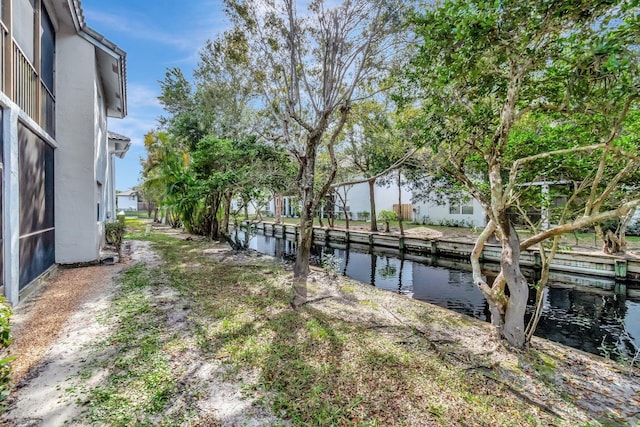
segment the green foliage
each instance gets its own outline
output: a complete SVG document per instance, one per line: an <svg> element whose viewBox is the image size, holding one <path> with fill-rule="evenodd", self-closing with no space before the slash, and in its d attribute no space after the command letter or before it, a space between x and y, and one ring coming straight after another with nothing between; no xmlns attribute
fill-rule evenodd
<svg viewBox="0 0 640 427"><path fill-rule="evenodd" d="M341 263L342 259L332 254L327 253L322 255L321 264L324 271L331 277L335 278L339 275L340 271Z"/></svg>
<svg viewBox="0 0 640 427"><path fill-rule="evenodd" d="M422 142L429 145L440 169L446 176L444 185L456 184L481 203L501 245L528 247L552 236L542 230L550 224L556 235L625 215L625 209L640 201L637 183L640 162L638 129L640 58L637 43L639 6L637 2L564 1L469 2L464 0L446 0L429 7L414 19L415 32L420 40L419 51L407 73L407 82L398 93L407 105L420 105L422 113L406 122L420 131ZM521 331L528 285L517 265L514 275L504 272L510 301L499 301L493 292L485 293L491 304L523 308L505 313L505 330ZM512 231L513 213L521 218L521 225L529 228L531 237L521 243ZM525 336L510 332L505 335L515 346L524 346Z"/></svg>
<svg viewBox="0 0 640 427"><path fill-rule="evenodd" d="M10 364L16 357L6 357L6 352L12 341L10 333L11 329L10 318L12 314L12 310L4 296L0 296L0 402L4 402L8 396L10 391L10 382L11 366Z"/></svg>
<svg viewBox="0 0 640 427"><path fill-rule="evenodd" d="M397 219L397 215L395 211L381 210L378 215L378 219L382 220L385 224L385 232L389 232L390 230L390 222L392 221L396 221Z"/></svg>
<svg viewBox="0 0 640 427"><path fill-rule="evenodd" d="M397 219L397 213L393 211L383 210L379 212L378 217L381 220L387 222L392 221L396 221Z"/></svg>
<svg viewBox="0 0 640 427"><path fill-rule="evenodd" d="M283 149L271 146L254 138L239 140L221 139L208 134L195 143L183 144L177 137L167 133L158 132L147 135L145 142L148 154L147 160L143 164L144 189L154 194L159 203L170 208L175 222L183 225L187 231L218 239L221 228L229 218L223 207L235 194L244 199L258 198L261 192L269 193L283 190L290 185L294 172L289 157Z"/></svg>
<svg viewBox="0 0 640 427"><path fill-rule="evenodd" d="M123 238L125 233L125 225L124 220L120 221L121 220L113 222L105 222L105 238L106 242L113 245L118 253L121 254L121 250Z"/></svg>
<svg viewBox="0 0 640 427"><path fill-rule="evenodd" d="M362 212L357 212L357 219L360 220L364 221L368 221L370 217L370 212L368 211L360 211Z"/></svg>

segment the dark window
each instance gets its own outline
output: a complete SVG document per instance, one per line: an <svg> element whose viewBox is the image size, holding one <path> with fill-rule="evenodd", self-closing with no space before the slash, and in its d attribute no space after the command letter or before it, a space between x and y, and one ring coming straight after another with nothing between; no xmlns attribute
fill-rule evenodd
<svg viewBox="0 0 640 427"><path fill-rule="evenodd" d="M54 202L54 149L23 125L19 124L18 128L19 150L20 223L20 285L21 289L50 267L55 261Z"/></svg>
<svg viewBox="0 0 640 427"><path fill-rule="evenodd" d="M52 94L54 92L55 49L55 36L54 27L43 4L41 15L41 77L43 82Z"/></svg>
<svg viewBox="0 0 640 427"><path fill-rule="evenodd" d="M473 206L471 201L460 202L458 201L450 201L450 206L449 208L450 214L458 214L471 215L474 213Z"/></svg>
<svg viewBox="0 0 640 427"><path fill-rule="evenodd" d="M566 206L568 200L567 196L556 196L554 199L554 207L559 208L557 207L562 207Z"/></svg>
<svg viewBox="0 0 640 427"><path fill-rule="evenodd" d="M461 213L467 215L471 215L474 213L473 206L473 205L469 204L471 205L462 205L461 208Z"/></svg>

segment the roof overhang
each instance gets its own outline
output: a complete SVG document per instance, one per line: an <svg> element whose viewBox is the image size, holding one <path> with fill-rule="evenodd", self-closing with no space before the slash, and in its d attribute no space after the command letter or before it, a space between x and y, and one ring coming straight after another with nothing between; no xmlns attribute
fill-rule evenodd
<svg viewBox="0 0 640 427"><path fill-rule="evenodd" d="M77 33L95 47L96 53L98 71L104 88L104 93L107 109L107 116L117 118L124 118L127 113L126 78L126 53L115 44L96 31L88 27L85 20L80 0L67 0L71 14L71 19Z"/></svg>
<svg viewBox="0 0 640 427"><path fill-rule="evenodd" d="M108 137L110 152L114 154L120 158L123 158L129 149L131 144L131 139L125 136L109 131L108 133Z"/></svg>

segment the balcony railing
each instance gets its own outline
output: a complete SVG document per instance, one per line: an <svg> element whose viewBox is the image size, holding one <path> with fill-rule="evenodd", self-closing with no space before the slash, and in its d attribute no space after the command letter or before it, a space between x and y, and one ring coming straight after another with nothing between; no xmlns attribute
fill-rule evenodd
<svg viewBox="0 0 640 427"><path fill-rule="evenodd" d="M51 92L43 82L41 82L41 98L40 96L41 107L40 126L44 128L47 133L55 139L55 98Z"/></svg>
<svg viewBox="0 0 640 427"><path fill-rule="evenodd" d="M32 118L38 121L37 90L38 92L38 75L34 67L23 53L17 44L13 43L14 52L13 73L13 101L25 112Z"/></svg>
<svg viewBox="0 0 640 427"><path fill-rule="evenodd" d="M5 74L6 49L5 47L7 43L7 39L9 38L8 31L4 24L0 20L0 91L5 92Z"/></svg>
<svg viewBox="0 0 640 427"><path fill-rule="evenodd" d="M6 94L28 115L33 119L51 136L55 138L55 97L51 91L40 78L36 69L21 49L10 36L6 26L0 20L0 90ZM11 80L6 79L8 70L11 75Z"/></svg>

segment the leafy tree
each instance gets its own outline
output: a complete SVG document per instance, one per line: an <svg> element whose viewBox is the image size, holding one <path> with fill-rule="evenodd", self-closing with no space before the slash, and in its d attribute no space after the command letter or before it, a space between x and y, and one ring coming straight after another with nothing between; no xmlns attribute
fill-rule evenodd
<svg viewBox="0 0 640 427"><path fill-rule="evenodd" d="M235 25L234 33L246 36L246 53L254 84L260 88L264 110L263 134L287 146L298 163L298 188L302 204L299 242L294 270L295 307L306 301L306 283L312 239L314 212L329 190L338 168L334 148L351 113L351 108L354 101L378 89L394 59L394 35L398 30L403 9L400 0L389 0L374 2L359 0L348 1L331 8L320 0L311 1L305 14L299 14L295 1L226 0L227 12ZM324 181L318 185L316 181L316 164L319 147L324 147L329 155L332 166Z"/></svg>
<svg viewBox="0 0 640 427"><path fill-rule="evenodd" d="M398 218L397 214L393 211L383 210L381 210L379 214L379 219L383 221L385 224L385 232L390 232L390 225L391 221L396 221Z"/></svg>
<svg viewBox="0 0 640 427"><path fill-rule="evenodd" d="M354 106L354 116L345 138L346 147L345 152L348 160L356 170L360 172L368 184L371 216L370 231L378 231L375 198L375 187L377 178L383 173L387 172L393 163L392 159L389 155L389 149L392 143L391 138L392 125L389 112L382 103L371 100Z"/></svg>
<svg viewBox="0 0 640 427"><path fill-rule="evenodd" d="M156 212L154 220L158 220L157 211L159 206L173 205L176 198L182 193L177 193L173 190L173 186L183 173L188 161L188 155L175 140L166 132L157 131L146 133L144 142L147 153L147 159L141 160L143 184L139 187L144 198L147 202L149 211L154 203L156 207ZM170 212L167 216L172 217ZM170 218L170 222L175 224Z"/></svg>
<svg viewBox="0 0 640 427"><path fill-rule="evenodd" d="M247 40L243 33L236 29L224 33L213 40L208 41L200 52L200 60L194 74L196 86L196 92L194 97L199 109L205 112L203 119L208 133L224 139L243 140L253 135L251 124L254 120L255 112L250 103L255 97L254 83L248 67L247 48Z"/></svg>
<svg viewBox="0 0 640 427"><path fill-rule="evenodd" d="M421 40L420 49L408 74L410 83L402 94L409 100L419 100L423 113L413 124L422 131L422 138L438 155L442 171L481 203L489 221L476 243L472 256L474 280L489 301L493 322L511 345L522 347L531 336L535 321L525 328L524 317L529 288L520 268L520 251L536 245L543 256L543 279L538 285L538 301L561 234L623 216L640 203L636 195L627 199L618 197L623 182L637 170L639 163L637 134L629 133L629 113L638 111L638 5L631 1L552 1L473 2L449 0L430 8L415 19L415 30ZM544 194L536 183L565 186L571 190L564 205L545 228L530 219L523 221L532 227L533 235L521 242L509 215L513 210L525 216L530 205L551 207L548 193ZM502 247L501 271L492 285L481 275L479 257L488 238L495 234Z"/></svg>

